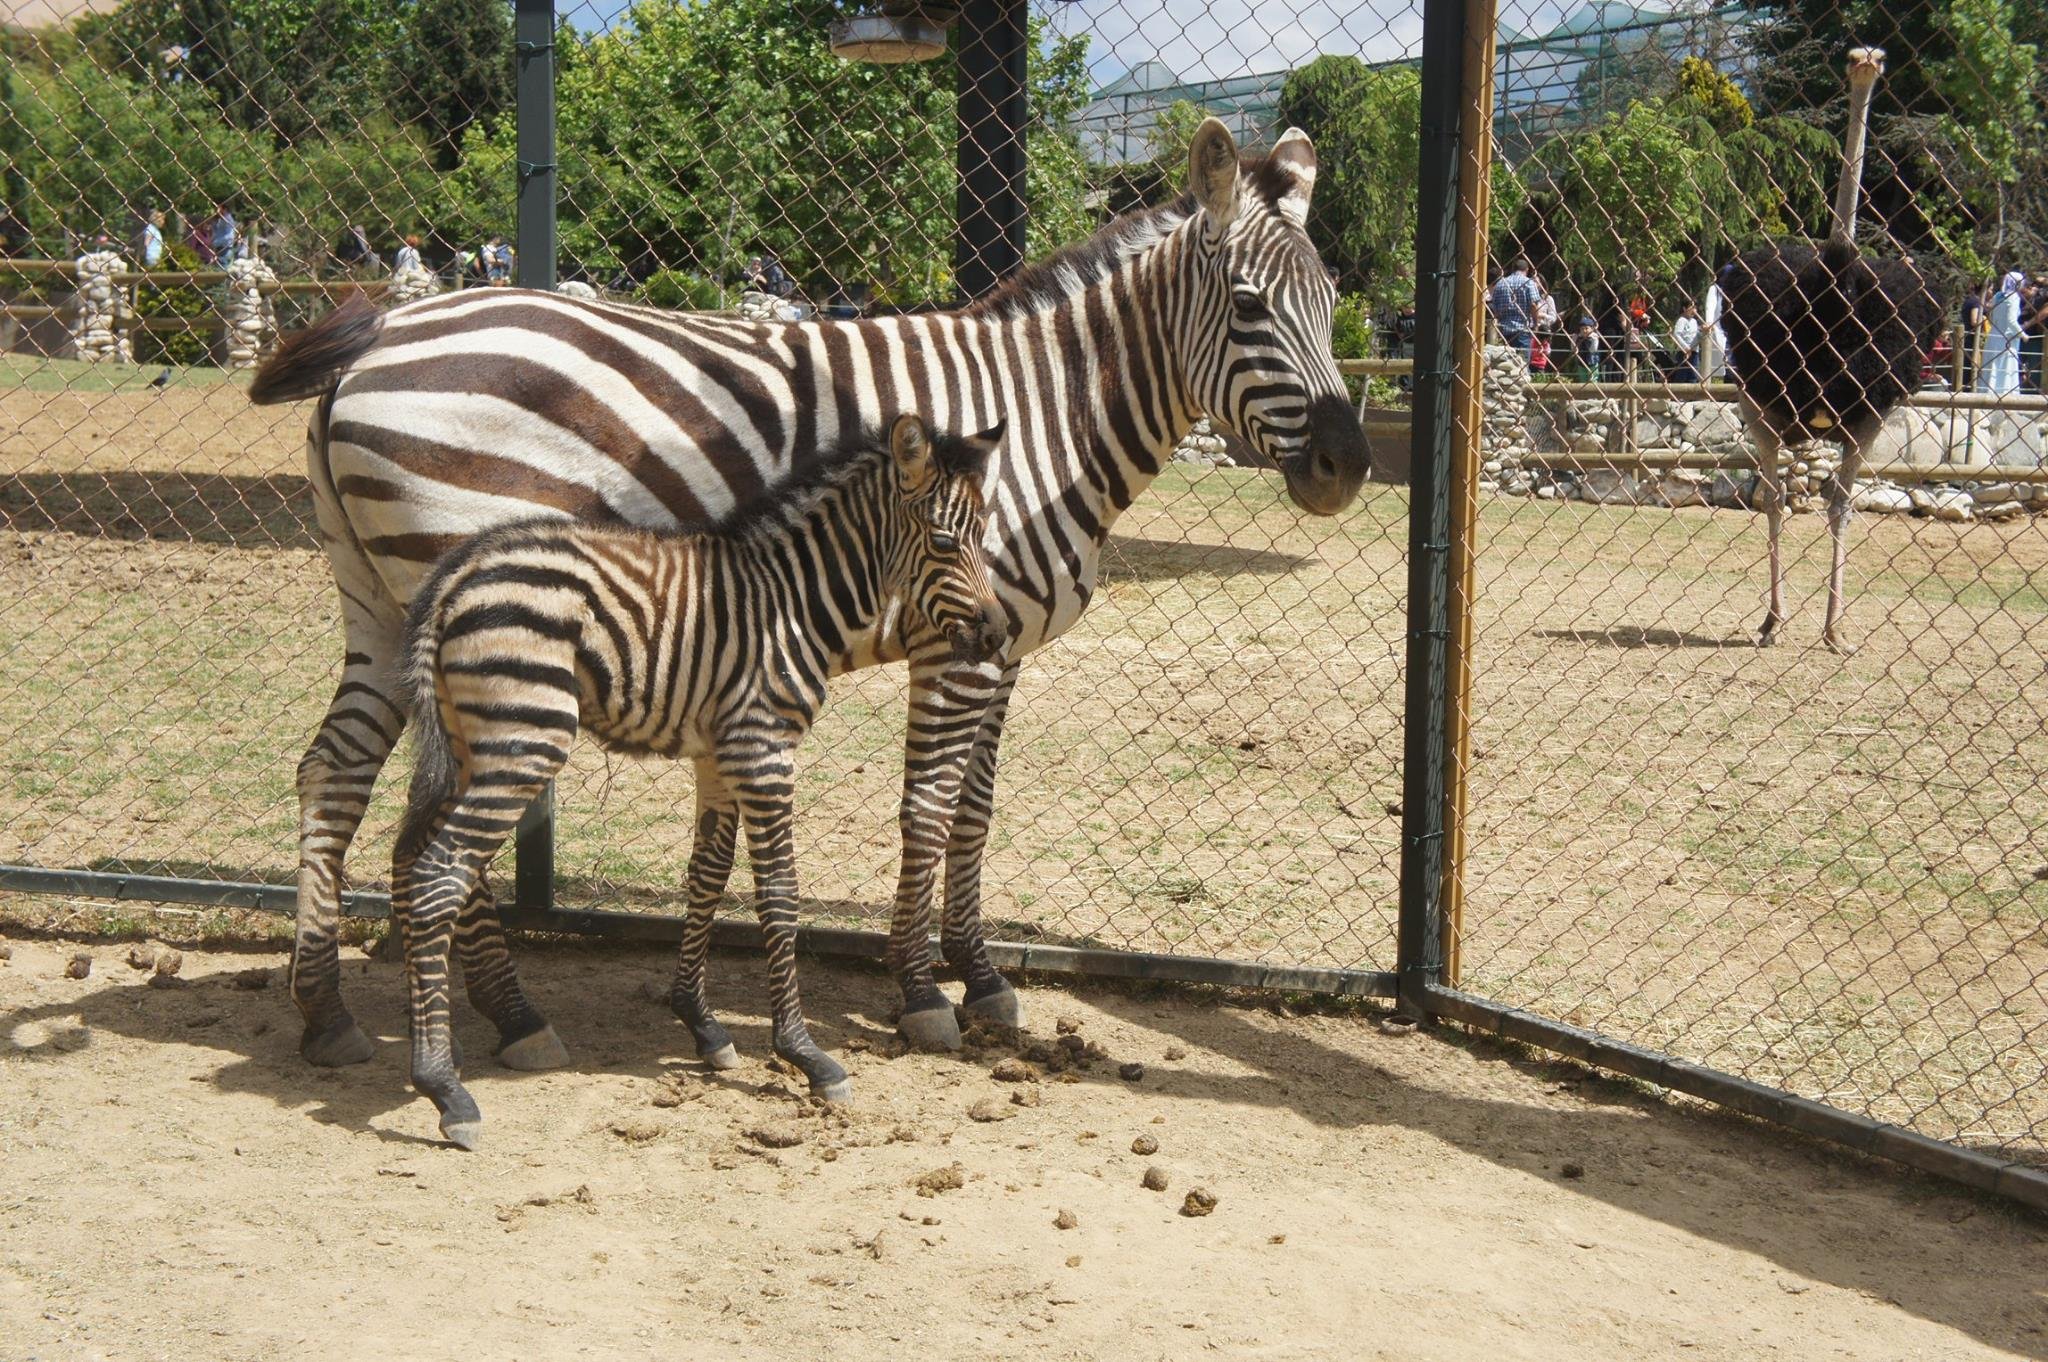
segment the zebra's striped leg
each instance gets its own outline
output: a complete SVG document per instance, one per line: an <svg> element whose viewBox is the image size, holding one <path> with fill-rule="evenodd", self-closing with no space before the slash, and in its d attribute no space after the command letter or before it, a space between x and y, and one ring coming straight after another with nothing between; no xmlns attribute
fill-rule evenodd
<svg viewBox="0 0 2048 1362"><path fill-rule="evenodd" d="M696 761L697 803L696 833L687 875L687 914L670 991L671 1011L691 1029L699 1057L713 1069L726 1070L738 1066L739 1059L729 1033L710 1011L706 988L709 939L717 904L727 885L733 865L739 814L737 806L724 784L714 760Z"/></svg>
<svg viewBox="0 0 2048 1362"><path fill-rule="evenodd" d="M805 1074L813 1094L829 1101L846 1101L851 1095L846 1070L817 1046L805 1024L796 976L797 897L793 828L793 764L788 746L766 741L721 751L719 762L728 787L735 792L747 829L760 920L766 942L771 984L774 1052Z"/></svg>
<svg viewBox="0 0 2048 1362"><path fill-rule="evenodd" d="M475 1149L481 1132L481 1112L460 1081L460 1059L453 1046L450 950L454 929L480 877L480 864L473 852L457 851L450 846L449 812L442 821L437 837L408 865L394 867L394 928L403 932L409 995L412 1085L437 1106L442 1134L463 1149Z"/></svg>
<svg viewBox="0 0 2048 1362"><path fill-rule="evenodd" d="M390 661L398 648L396 633L362 623L346 611L349 644L342 677L319 730L297 768L301 815L296 929L291 974L291 995L305 1022L300 1051L310 1063L337 1066L368 1060L374 1048L342 1001L339 978L338 939L343 858L364 816L374 782L404 726L404 713L390 695Z"/></svg>
<svg viewBox="0 0 2048 1362"><path fill-rule="evenodd" d="M989 962L979 901L983 860L992 815L998 750L1008 703L1018 676L1018 664L1008 665L981 718L963 779L946 852L945 907L941 930L941 950L948 963L965 983L963 1003L971 1011L1012 1027L1024 1024L1023 1006L1016 991Z"/></svg>
<svg viewBox="0 0 2048 1362"><path fill-rule="evenodd" d="M918 1049L958 1049L961 1041L951 1004L936 984L929 945L933 891L950 836L964 769L997 683L995 667L952 663L948 646L941 644L911 658L910 716L906 741L904 788L898 814L903 853L891 927L890 964L903 991L904 1007L898 1027Z"/></svg>
<svg viewBox="0 0 2048 1362"><path fill-rule="evenodd" d="M534 1071L558 1068L568 1064L568 1054L553 1029L527 997L520 984L489 884L480 876L455 929L455 950L463 972L465 990L472 1005L498 1029L500 1040L496 1055L502 1065L516 1070Z"/></svg>

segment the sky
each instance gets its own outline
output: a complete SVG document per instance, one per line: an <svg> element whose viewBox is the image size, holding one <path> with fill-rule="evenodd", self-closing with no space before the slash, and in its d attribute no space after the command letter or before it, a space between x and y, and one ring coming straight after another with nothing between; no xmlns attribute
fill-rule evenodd
<svg viewBox="0 0 2048 1362"><path fill-rule="evenodd" d="M1350 53L1374 61L1417 55L1421 28L1421 0L1211 0L1031 0L1034 10L1047 16L1059 32L1090 34L1090 74L1098 88L1142 61L1159 60L1187 80L1214 79L1291 69L1322 53ZM1546 32L1585 0L1500 0L1500 22L1522 32ZM584 31L602 31L629 7L628 0L560 0L563 14Z"/></svg>

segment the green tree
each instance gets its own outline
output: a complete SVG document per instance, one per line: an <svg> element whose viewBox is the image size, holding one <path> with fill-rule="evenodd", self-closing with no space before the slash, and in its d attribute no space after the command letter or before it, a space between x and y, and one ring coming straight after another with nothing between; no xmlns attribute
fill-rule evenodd
<svg viewBox="0 0 2048 1362"><path fill-rule="evenodd" d="M433 148L438 167L451 170L458 162L463 134L472 122L487 121L513 107L514 53L509 6L502 0L418 0L405 15L403 40L390 64L391 105L400 118L421 128Z"/></svg>
<svg viewBox="0 0 2048 1362"><path fill-rule="evenodd" d="M1713 172L1712 156L1687 138L1681 122L1664 104L1637 102L1621 114L1581 134L1557 139L1541 148L1531 163L1548 184L1551 205L1550 230L1558 260L1587 293L1600 283L1619 288L1640 280L1654 290L1675 283L1707 221L1702 169Z"/></svg>
<svg viewBox="0 0 2048 1362"><path fill-rule="evenodd" d="M866 284L892 302L931 301L950 297L955 183L952 61L886 66L841 61L827 47L828 11L803 0L640 0L613 29L587 42L559 44L558 121L563 200L561 235L565 256L593 270L656 264L730 281L749 254L770 249L798 279ZM1032 112L1027 179L1034 253L1087 230L1086 174L1079 148L1060 126L1087 97L1084 39L1051 40L1034 20L1027 74ZM509 228L514 148L511 118L470 127L462 165L450 178L450 222L459 231L476 234Z"/></svg>
<svg viewBox="0 0 2048 1362"><path fill-rule="evenodd" d="M388 55L402 30L398 12L384 0L130 0L110 14L81 21L79 31L102 66L143 83L197 84L233 125L289 145L311 136L346 134L384 102Z"/></svg>
<svg viewBox="0 0 2048 1362"><path fill-rule="evenodd" d="M1319 169L1307 227L1325 262L1338 271L1340 289L1363 293L1379 308L1412 298L1419 171L1420 76L1413 67L1370 68L1354 56L1324 55L1292 73L1282 87L1278 111L1282 123L1301 127L1315 142Z"/></svg>

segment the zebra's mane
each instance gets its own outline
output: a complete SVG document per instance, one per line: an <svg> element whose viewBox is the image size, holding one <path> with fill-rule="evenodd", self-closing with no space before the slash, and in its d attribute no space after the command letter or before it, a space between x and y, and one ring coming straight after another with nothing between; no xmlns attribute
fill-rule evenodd
<svg viewBox="0 0 2048 1362"><path fill-rule="evenodd" d="M1032 314L1063 301L1112 276L1125 261L1152 248L1197 212L1193 193L1184 192L1167 204L1133 210L1113 219L1086 240L1061 247L1043 259L1020 268L989 293L961 309L962 314L1001 320ZM1239 191L1270 207L1292 188L1291 180L1271 165L1269 156L1241 156Z"/></svg>

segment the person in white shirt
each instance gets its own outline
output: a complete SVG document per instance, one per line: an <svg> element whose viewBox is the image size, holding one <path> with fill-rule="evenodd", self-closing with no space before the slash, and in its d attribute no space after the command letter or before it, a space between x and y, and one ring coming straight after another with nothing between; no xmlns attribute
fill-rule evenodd
<svg viewBox="0 0 2048 1362"><path fill-rule="evenodd" d="M421 240L418 235L407 235L396 254L393 267L394 275L422 269Z"/></svg>
<svg viewBox="0 0 2048 1362"><path fill-rule="evenodd" d="M1717 278L1708 288L1701 320L1705 330L1704 362L1697 367L1703 380L1712 381L1725 377L1727 369L1727 338L1720 322L1726 299Z"/></svg>
<svg viewBox="0 0 2048 1362"><path fill-rule="evenodd" d="M1689 300L1684 303L1680 315L1673 325L1673 339L1678 355L1675 377L1678 382L1696 382L1699 377L1699 345L1702 329L1697 306Z"/></svg>

